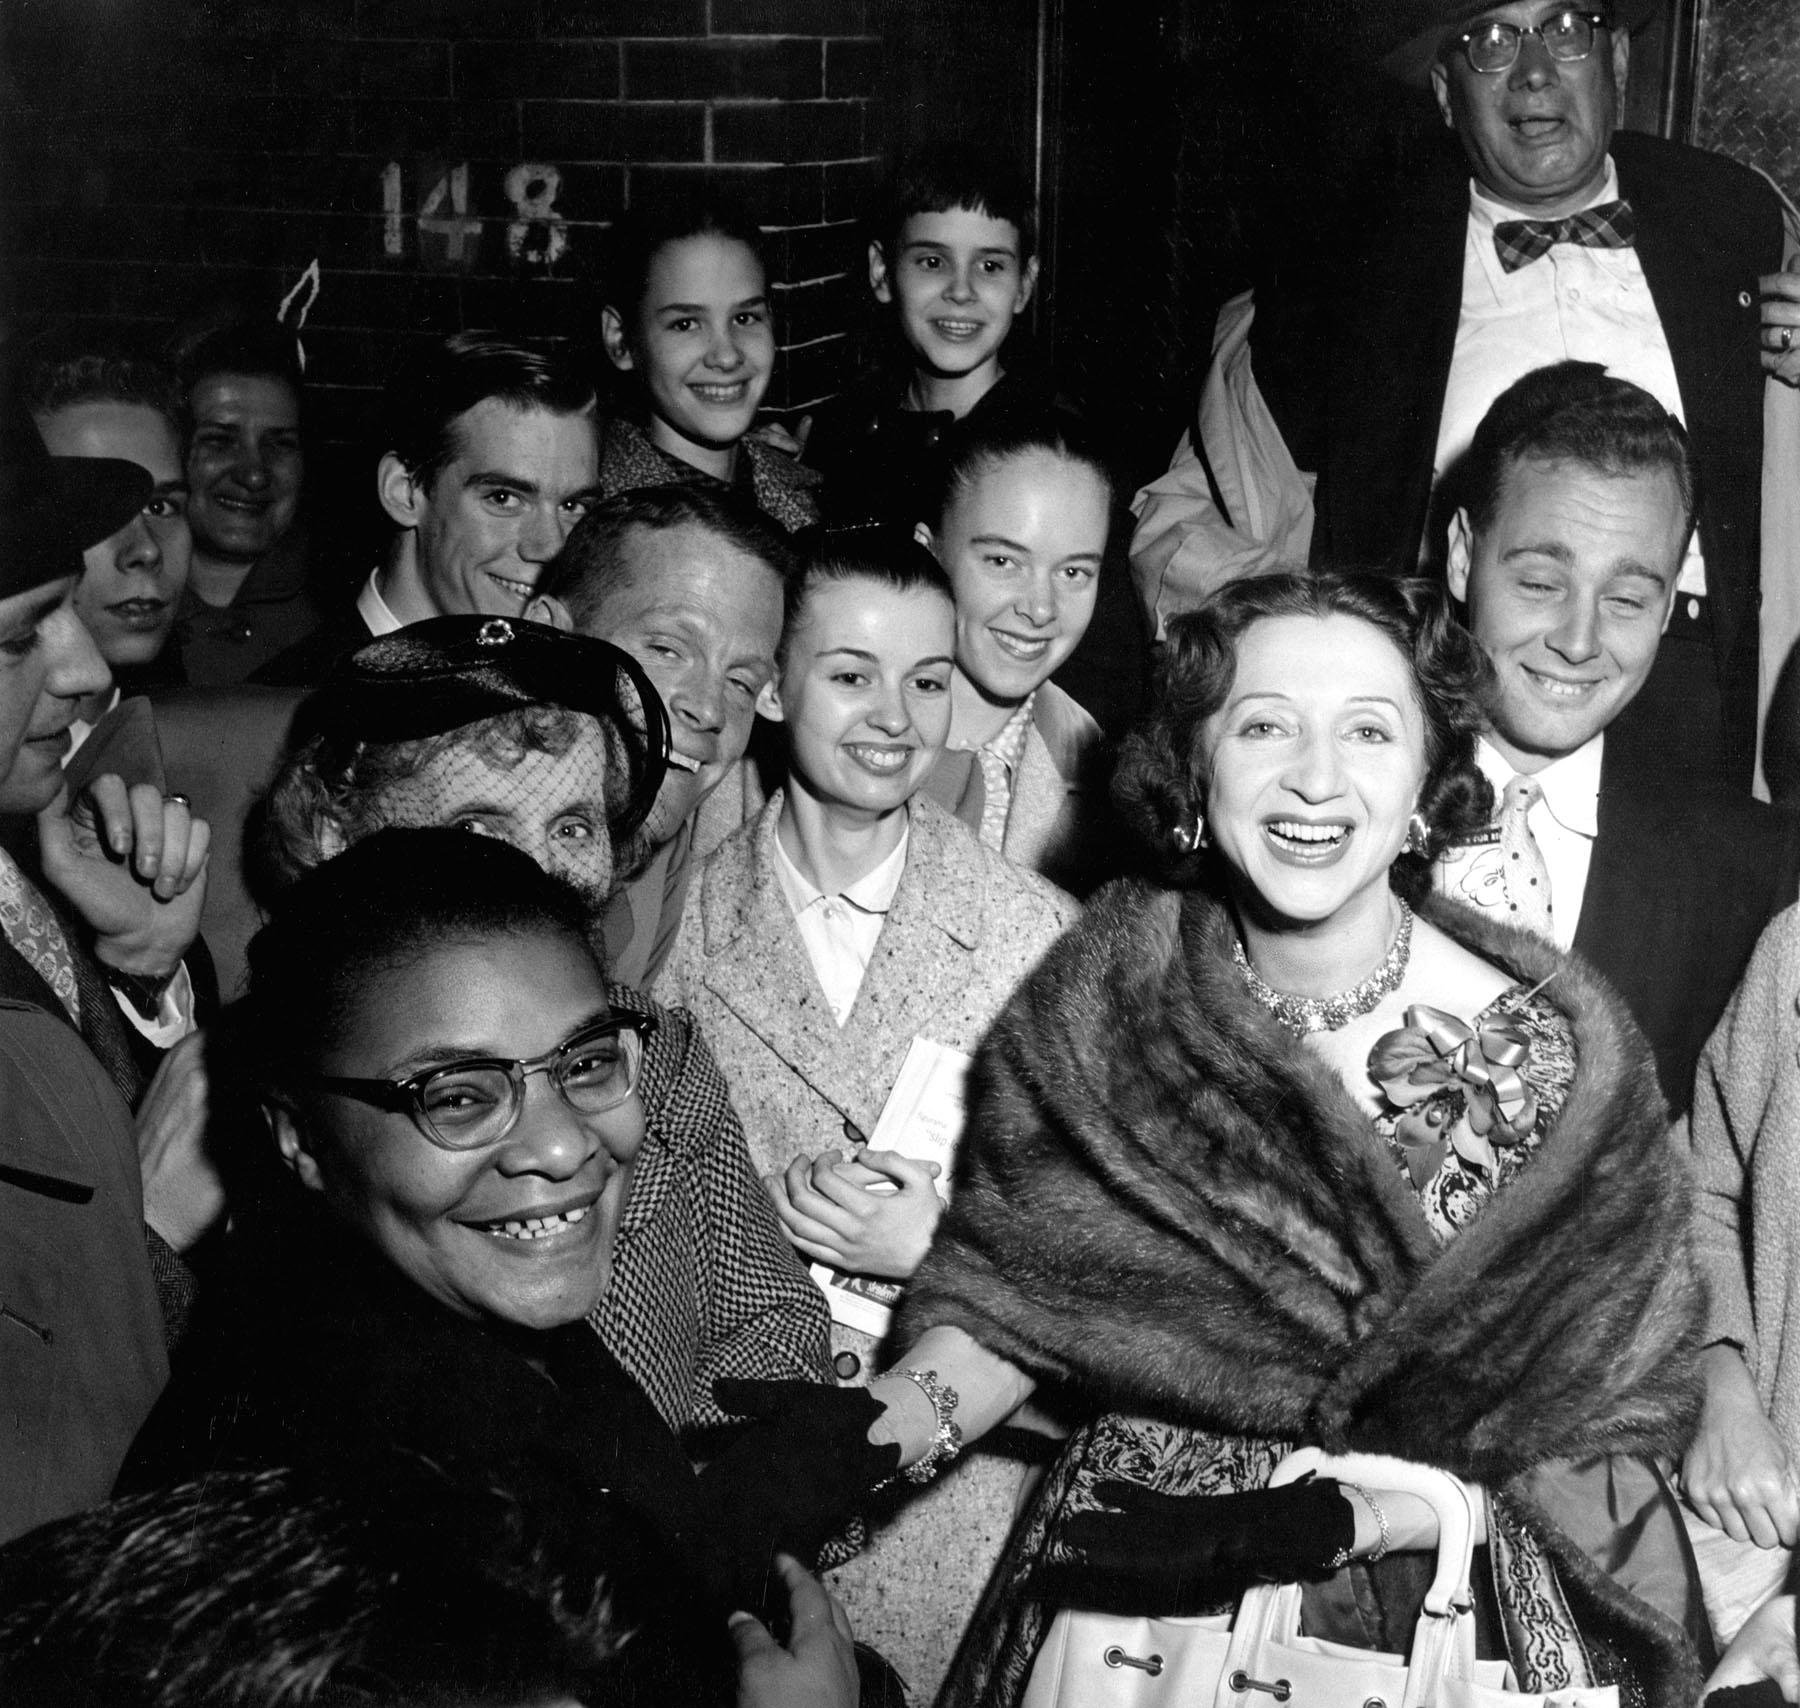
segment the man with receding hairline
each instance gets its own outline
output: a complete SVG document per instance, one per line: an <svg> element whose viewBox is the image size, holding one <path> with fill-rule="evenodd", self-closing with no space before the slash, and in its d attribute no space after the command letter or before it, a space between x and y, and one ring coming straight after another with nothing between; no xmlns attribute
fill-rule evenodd
<svg viewBox="0 0 1800 1708"><path fill-rule="evenodd" d="M649 866L616 896L606 924L607 950L615 979L649 989L674 943L693 862L760 805L761 788L745 759L757 716L773 682L792 556L782 534L755 511L691 485L634 490L597 505L574 531L526 614L619 645L641 663L665 701L671 731L669 770L646 830L656 850Z"/></svg>

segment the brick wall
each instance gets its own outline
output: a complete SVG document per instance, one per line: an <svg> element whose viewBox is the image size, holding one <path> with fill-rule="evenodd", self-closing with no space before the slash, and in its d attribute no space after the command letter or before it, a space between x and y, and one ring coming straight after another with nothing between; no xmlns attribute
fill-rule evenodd
<svg viewBox="0 0 1800 1708"><path fill-rule="evenodd" d="M270 311L316 257L322 285L306 326L316 443L353 442L372 391L408 341L468 326L583 339L598 329L593 281L607 223L624 207L699 178L731 188L766 228L783 354L769 404L796 412L839 387L861 304L853 225L879 175L874 95L883 72L876 0L6 0L0 50L5 159L0 181L1 307L10 322L172 323L226 301Z"/></svg>

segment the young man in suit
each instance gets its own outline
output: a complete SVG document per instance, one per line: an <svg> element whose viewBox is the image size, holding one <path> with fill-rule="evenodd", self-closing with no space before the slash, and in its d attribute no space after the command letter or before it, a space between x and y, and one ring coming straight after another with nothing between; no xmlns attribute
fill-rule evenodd
<svg viewBox="0 0 1800 1708"><path fill-rule="evenodd" d="M1438 886L1452 896L1542 932L1583 954L1619 988L1653 1045L1663 1089L1675 1114L1688 1109L1698 1054L1736 985L1765 922L1794 899L1800 871L1800 821L1733 790L1620 776L1607 741L1609 728L1640 691L1657 658L1695 517L1696 468L1687 433L1652 395L1593 364L1568 362L1533 371L1500 395L1482 421L1455 479L1460 503L1449 525L1448 586L1493 665L1478 759L1495 792L1495 819L1482 842L1451 850L1439 865Z"/></svg>

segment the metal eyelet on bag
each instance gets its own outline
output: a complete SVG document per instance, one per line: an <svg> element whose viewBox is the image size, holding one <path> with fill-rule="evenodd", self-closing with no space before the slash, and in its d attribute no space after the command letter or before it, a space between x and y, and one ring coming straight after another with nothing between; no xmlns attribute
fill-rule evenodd
<svg viewBox="0 0 1800 1708"><path fill-rule="evenodd" d="M1271 1682L1254 1679L1240 1668L1230 1673L1227 1683L1232 1692L1243 1693L1255 1690L1270 1693L1277 1702L1286 1702L1292 1695L1291 1681L1280 1679Z"/></svg>
<svg viewBox="0 0 1800 1708"><path fill-rule="evenodd" d="M1157 1653L1146 1657L1139 1657L1128 1654L1119 1645L1112 1645L1103 1652L1103 1660L1109 1668L1135 1667L1154 1677L1159 1676L1164 1669L1163 1657Z"/></svg>
<svg viewBox="0 0 1800 1708"><path fill-rule="evenodd" d="M1365 1700L1362 1708L1389 1708L1386 1700L1378 1696L1373 1696Z"/></svg>

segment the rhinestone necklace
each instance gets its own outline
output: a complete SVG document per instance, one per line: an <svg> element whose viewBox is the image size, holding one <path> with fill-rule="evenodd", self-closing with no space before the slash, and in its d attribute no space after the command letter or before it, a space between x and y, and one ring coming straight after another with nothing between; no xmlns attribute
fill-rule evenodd
<svg viewBox="0 0 1800 1708"><path fill-rule="evenodd" d="M1311 1033L1341 1029L1354 1019L1368 1013L1399 986L1409 964L1413 914L1403 899L1400 903L1400 923L1394 940L1384 959L1369 976L1348 990L1322 997L1307 997L1280 992L1268 985L1249 962L1240 938L1232 943L1233 961L1253 997L1289 1032L1299 1038Z"/></svg>

